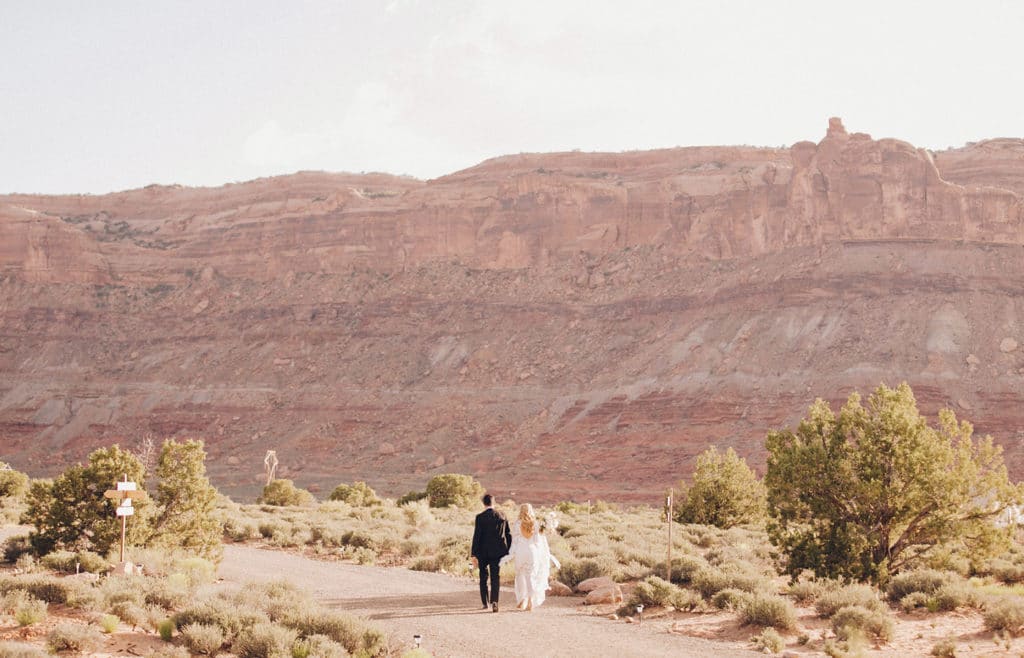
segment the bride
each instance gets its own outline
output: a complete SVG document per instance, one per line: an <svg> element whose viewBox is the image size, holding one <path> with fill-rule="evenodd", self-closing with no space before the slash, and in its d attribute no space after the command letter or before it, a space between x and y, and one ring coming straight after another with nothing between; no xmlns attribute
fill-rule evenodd
<svg viewBox="0 0 1024 658"><path fill-rule="evenodd" d="M558 561L551 555L545 532L554 528L540 526L531 504L520 505L518 520L512 523L512 544L508 558L514 560L515 572L515 582L514 589L518 608L528 611L543 604L548 584L551 563L560 568Z"/></svg>

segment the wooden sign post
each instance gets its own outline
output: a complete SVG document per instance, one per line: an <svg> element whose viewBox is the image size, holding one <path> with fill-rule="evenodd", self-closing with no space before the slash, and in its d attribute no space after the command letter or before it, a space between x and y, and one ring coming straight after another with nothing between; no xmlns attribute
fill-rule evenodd
<svg viewBox="0 0 1024 658"><path fill-rule="evenodd" d="M122 519L121 541L120 548L120 562L124 564L124 558L127 517L134 514L133 500L143 500L148 496L144 490L138 490L136 482L129 482L125 473L123 481L116 482L116 488L105 492L103 496L113 499L117 504L116 515Z"/></svg>

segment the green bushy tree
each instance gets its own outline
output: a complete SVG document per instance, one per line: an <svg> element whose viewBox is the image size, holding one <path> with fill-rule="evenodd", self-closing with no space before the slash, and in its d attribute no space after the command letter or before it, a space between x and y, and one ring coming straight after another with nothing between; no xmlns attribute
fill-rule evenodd
<svg viewBox="0 0 1024 658"><path fill-rule="evenodd" d="M309 491L296 487L291 479L275 479L265 486L257 502L263 504L277 506L299 506L310 505L315 502L315 498Z"/></svg>
<svg viewBox="0 0 1024 658"><path fill-rule="evenodd" d="M339 484L332 492L329 497L329 500L336 501L342 501L354 506L367 506L382 505L381 499L376 495L375 491L364 482L358 481L351 485L345 484Z"/></svg>
<svg viewBox="0 0 1024 658"><path fill-rule="evenodd" d="M674 509L675 519L681 522L710 525L726 528L763 519L765 507L765 495L764 486L743 458L739 457L731 447L722 454L713 446L699 455L691 484L681 483L680 489Z"/></svg>
<svg viewBox="0 0 1024 658"><path fill-rule="evenodd" d="M445 507L450 506L471 507L478 503L484 492L482 485L471 476L460 474L440 474L431 478L426 487L426 492L430 507Z"/></svg>
<svg viewBox="0 0 1024 658"><path fill-rule="evenodd" d="M120 542L121 520L115 514L116 501L104 497L104 491L111 489L127 475L128 480L136 482L140 490L144 488L144 469L137 457L115 445L108 448L100 448L90 454L86 465L73 465L53 480L38 480L31 482L24 519L36 527L30 538L33 547L42 555L58 548L73 550L90 550L104 555ZM152 505L149 500L134 500L134 514L127 523L127 542L132 545L140 545L149 537Z"/></svg>
<svg viewBox="0 0 1024 658"><path fill-rule="evenodd" d="M180 548L205 558L216 560L222 554L221 526L213 516L216 492L206 475L205 464L206 455L202 441L188 440L180 443L172 440L168 440L163 443L157 462L155 474L158 480L154 501L156 505L151 545Z"/></svg>
<svg viewBox="0 0 1024 658"><path fill-rule="evenodd" d="M24 502L29 490L29 479L27 475L13 469L6 463L0 461L0 521L17 524L23 511Z"/></svg>
<svg viewBox="0 0 1024 658"><path fill-rule="evenodd" d="M921 564L935 548L960 541L973 559L982 559L1005 546L1013 529L1000 526L996 521L1010 505L1021 503L1024 488L1009 481L1000 450L989 437L973 441L971 424L958 421L951 410L940 410L938 427L931 427L919 413L910 387L905 383L893 390L881 384L862 407L860 395L853 393L837 415L819 398L795 431L771 431L767 437L768 462L765 480L770 516L769 539L785 553L788 573L795 575L807 568L819 575L885 582L890 574Z"/></svg>

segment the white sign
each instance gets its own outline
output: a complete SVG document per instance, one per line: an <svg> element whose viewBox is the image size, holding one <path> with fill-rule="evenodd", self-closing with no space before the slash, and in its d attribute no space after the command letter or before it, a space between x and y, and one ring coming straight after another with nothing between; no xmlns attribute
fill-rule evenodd
<svg viewBox="0 0 1024 658"><path fill-rule="evenodd" d="M118 506L116 509L116 516L120 517L134 515L134 508L130 507Z"/></svg>
<svg viewBox="0 0 1024 658"><path fill-rule="evenodd" d="M130 482L120 481L116 483L116 489L119 491L135 491L137 488L137 484L134 482Z"/></svg>

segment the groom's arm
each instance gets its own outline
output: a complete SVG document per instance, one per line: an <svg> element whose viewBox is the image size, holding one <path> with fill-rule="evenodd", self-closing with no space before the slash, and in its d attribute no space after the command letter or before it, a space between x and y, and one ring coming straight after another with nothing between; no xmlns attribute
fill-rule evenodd
<svg viewBox="0 0 1024 658"><path fill-rule="evenodd" d="M475 524L473 537L471 547L471 556L475 558L479 556L480 552L481 530L481 520L478 516L475 520Z"/></svg>

